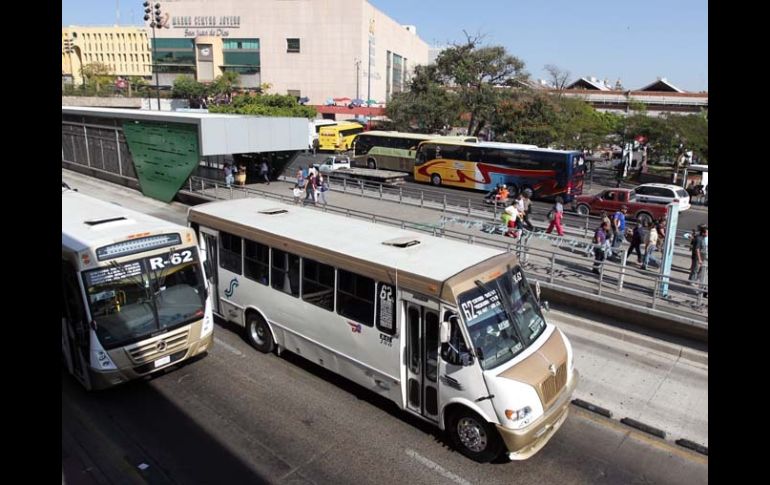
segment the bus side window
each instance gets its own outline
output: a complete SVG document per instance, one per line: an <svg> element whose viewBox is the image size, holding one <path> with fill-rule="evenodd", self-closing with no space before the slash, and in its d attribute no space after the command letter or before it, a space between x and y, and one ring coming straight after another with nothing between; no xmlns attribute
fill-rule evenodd
<svg viewBox="0 0 770 485"><path fill-rule="evenodd" d="M465 365L463 362L463 355L467 359L470 355L469 350L459 326L457 313L447 311L444 316L444 320L449 322L450 326L450 330L449 341L441 345L441 356L443 360L450 364L457 365Z"/></svg>
<svg viewBox="0 0 770 485"><path fill-rule="evenodd" d="M225 232L220 232L220 250L219 259L220 267L240 275L242 271L242 238Z"/></svg>

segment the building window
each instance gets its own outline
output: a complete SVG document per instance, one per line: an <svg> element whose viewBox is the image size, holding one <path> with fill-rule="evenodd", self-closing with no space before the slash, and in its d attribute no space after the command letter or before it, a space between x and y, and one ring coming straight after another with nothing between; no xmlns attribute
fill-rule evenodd
<svg viewBox="0 0 770 485"><path fill-rule="evenodd" d="M301 97L301 91L299 90L288 89L287 92L287 93L289 96L293 96L299 98Z"/></svg>
<svg viewBox="0 0 770 485"><path fill-rule="evenodd" d="M287 38L287 53L300 53L300 39L298 38Z"/></svg>

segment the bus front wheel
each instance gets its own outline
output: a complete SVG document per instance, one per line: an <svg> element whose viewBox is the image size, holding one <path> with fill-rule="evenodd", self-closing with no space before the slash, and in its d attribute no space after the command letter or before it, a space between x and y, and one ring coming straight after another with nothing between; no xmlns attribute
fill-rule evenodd
<svg viewBox="0 0 770 485"><path fill-rule="evenodd" d="M432 174L431 177L431 184L438 187L439 186L441 185L442 181L441 176L437 174Z"/></svg>
<svg viewBox="0 0 770 485"><path fill-rule="evenodd" d="M274 347L274 343L272 333L266 321L257 312L252 312L247 315L246 328L247 337L251 345L261 352L268 353L272 351Z"/></svg>
<svg viewBox="0 0 770 485"><path fill-rule="evenodd" d="M494 426L475 413L467 409L459 409L450 416L447 429L451 440L456 449L469 458L477 462L486 463L495 459L501 453L503 442Z"/></svg>

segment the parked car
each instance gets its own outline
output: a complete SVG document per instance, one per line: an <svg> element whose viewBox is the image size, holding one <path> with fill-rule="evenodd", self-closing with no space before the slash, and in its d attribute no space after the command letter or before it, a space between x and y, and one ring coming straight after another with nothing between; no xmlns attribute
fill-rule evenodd
<svg viewBox="0 0 770 485"><path fill-rule="evenodd" d="M639 202L636 196L634 189L607 189L595 195L583 195L575 197L572 202L572 208L579 214L585 216L591 214L598 215L601 211L605 211L610 215L625 205L628 209L627 214L635 219L640 223L649 222L663 218L667 213L667 208L665 205L648 202Z"/></svg>
<svg viewBox="0 0 770 485"><path fill-rule="evenodd" d="M318 164L314 164L314 167L323 173L328 173L343 168L351 168L349 156L330 156L325 159L322 163Z"/></svg>
<svg viewBox="0 0 770 485"><path fill-rule="evenodd" d="M647 202L661 204L667 204L672 202L679 203L679 211L684 211L690 208L690 196L684 188L674 185L669 184L651 183L638 185L634 190L636 194L637 201L642 202Z"/></svg>

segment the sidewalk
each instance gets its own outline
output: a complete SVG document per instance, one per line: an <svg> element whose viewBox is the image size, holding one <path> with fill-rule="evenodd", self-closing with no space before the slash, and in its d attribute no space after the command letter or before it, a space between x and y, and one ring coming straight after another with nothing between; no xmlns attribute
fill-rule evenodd
<svg viewBox="0 0 770 485"><path fill-rule="evenodd" d="M552 310L546 317L562 329L573 345L575 364L581 374L581 381L573 397L611 411L614 419L631 418L665 431L670 442L683 438L708 447L708 353L689 349L636 334L564 312Z"/></svg>
<svg viewBox="0 0 770 485"><path fill-rule="evenodd" d="M496 225L487 219L475 219L473 214L469 216L443 212L440 207L430 207L427 201L423 207L357 195L351 192L341 193L333 185L327 195L328 202L336 211L345 210L381 217L401 220L417 228L441 235L443 231L453 231L469 241L474 240L476 244L485 243L503 249L509 248L515 250L519 240L486 232ZM662 310L684 322L699 321L704 325L708 315L708 298L702 298L699 306L695 289L686 284L671 282L669 298L663 299L658 295L656 299L656 310L651 309L653 290L652 272L643 272L636 265L636 257L632 255L621 276L618 265L607 265L602 281L601 290L603 298L611 298L615 306L655 313ZM589 249L591 241L582 236L584 230L572 228L568 238L559 238L554 235L548 240L543 233L532 234L527 243L529 257L524 260L524 268L543 283L550 282L587 294L597 295L599 277L591 272L594 259ZM293 183L291 179L287 181L275 181L270 184L248 184L248 188L258 192L265 192L283 197L290 202ZM671 278L686 279L689 271L690 259L677 254L673 261ZM231 191L222 185L216 194L213 188L206 188L205 195L217 198L244 197L244 193L237 189ZM542 229L547 226L547 222L533 218L533 224ZM628 242L621 247L624 253L628 248ZM193 187L197 194L199 187Z"/></svg>

